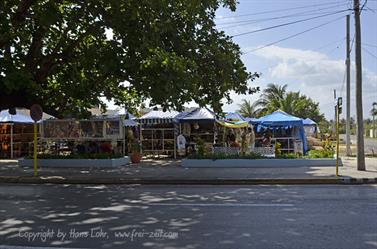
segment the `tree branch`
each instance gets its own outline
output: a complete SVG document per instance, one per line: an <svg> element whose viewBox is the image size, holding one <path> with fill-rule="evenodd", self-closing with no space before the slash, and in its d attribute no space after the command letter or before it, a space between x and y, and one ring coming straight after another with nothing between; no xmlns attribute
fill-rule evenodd
<svg viewBox="0 0 377 249"><path fill-rule="evenodd" d="M32 4L36 1L34 0L21 0L19 4L15 13L12 19L15 23L20 23L24 21L26 19L27 13Z"/></svg>

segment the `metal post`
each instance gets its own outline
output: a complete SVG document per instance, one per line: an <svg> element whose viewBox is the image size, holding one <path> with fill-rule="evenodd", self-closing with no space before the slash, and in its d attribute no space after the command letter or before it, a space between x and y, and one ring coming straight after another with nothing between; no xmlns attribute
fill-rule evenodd
<svg viewBox="0 0 377 249"><path fill-rule="evenodd" d="M349 156L352 154L350 146L350 94L350 17L348 14L346 17L346 77L346 128L346 155Z"/></svg>
<svg viewBox="0 0 377 249"><path fill-rule="evenodd" d="M335 105L334 110L334 114L333 129L333 133L335 136L336 132L336 125L337 111L337 107L336 100L337 102L336 95L336 89L334 89L334 107Z"/></svg>
<svg viewBox="0 0 377 249"><path fill-rule="evenodd" d="M34 176L37 176L37 132L38 132L37 128L37 124L38 123L34 122L34 149L33 147L34 151L33 155L34 163Z"/></svg>
<svg viewBox="0 0 377 249"><path fill-rule="evenodd" d="M339 176L339 107L337 104L336 121L336 176Z"/></svg>
<svg viewBox="0 0 377 249"><path fill-rule="evenodd" d="M13 125L15 124L11 123L10 124L10 128L11 126L10 133L11 131L10 145L11 155L11 159L15 158L14 157L14 150L13 145L14 147L13 138Z"/></svg>

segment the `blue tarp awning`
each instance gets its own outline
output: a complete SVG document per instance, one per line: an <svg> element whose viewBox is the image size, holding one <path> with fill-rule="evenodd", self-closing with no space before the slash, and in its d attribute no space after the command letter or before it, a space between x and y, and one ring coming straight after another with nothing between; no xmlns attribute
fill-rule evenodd
<svg viewBox="0 0 377 249"><path fill-rule="evenodd" d="M279 110L258 119L259 123L259 126L272 127L298 127L299 129L299 138L303 143L304 153L306 153L308 149L307 144L304 128L303 121L302 119L291 115L287 113L280 110Z"/></svg>
<svg viewBox="0 0 377 249"><path fill-rule="evenodd" d="M246 117L245 120L246 121L252 124L258 124L259 123L259 119L258 118Z"/></svg>
<svg viewBox="0 0 377 249"><path fill-rule="evenodd" d="M228 112L225 116L224 118L228 120L239 121L246 121L244 117L240 114L238 113Z"/></svg>
<svg viewBox="0 0 377 249"><path fill-rule="evenodd" d="M303 126L303 120L300 118L291 115L282 111L279 110L258 119L258 120L261 125L268 126Z"/></svg>

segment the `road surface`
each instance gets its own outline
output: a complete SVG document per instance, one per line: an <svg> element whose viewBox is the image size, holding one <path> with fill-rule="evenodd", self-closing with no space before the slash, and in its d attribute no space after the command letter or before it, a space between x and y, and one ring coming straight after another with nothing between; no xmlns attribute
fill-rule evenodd
<svg viewBox="0 0 377 249"><path fill-rule="evenodd" d="M0 249L47 248L161 248L199 249L242 248L268 248L291 249L330 248L357 249L377 248L377 185L331 185L311 186L307 185L275 186L94 186L66 185L2 185L0 187L0 245Z"/></svg>

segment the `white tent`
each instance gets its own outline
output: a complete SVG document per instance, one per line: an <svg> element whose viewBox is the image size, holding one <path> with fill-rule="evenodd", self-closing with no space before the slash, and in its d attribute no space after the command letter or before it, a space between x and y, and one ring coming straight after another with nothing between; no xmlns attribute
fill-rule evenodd
<svg viewBox="0 0 377 249"><path fill-rule="evenodd" d="M34 123L34 121L28 116L20 113L16 113L15 115L10 114L8 110L4 110L0 112L0 123L5 123L10 125L11 129L10 147L11 151L11 158L13 158L13 125L16 123L28 123L26 124Z"/></svg>

